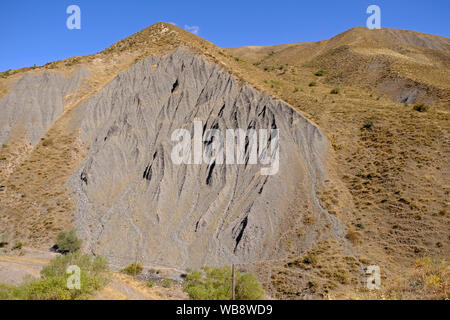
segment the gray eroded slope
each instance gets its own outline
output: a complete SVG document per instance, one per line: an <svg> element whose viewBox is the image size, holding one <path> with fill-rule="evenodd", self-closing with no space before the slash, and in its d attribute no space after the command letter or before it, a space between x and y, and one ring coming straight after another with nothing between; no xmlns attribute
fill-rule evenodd
<svg viewBox="0 0 450 320"><path fill-rule="evenodd" d="M298 227L305 229L305 236L295 244L297 251L305 250L314 245L319 237L318 228L322 237L332 233L341 237L343 231L338 222L319 207L314 189L323 177L323 159L327 146L326 140L320 130L287 105L240 83L222 69L187 51L179 49L166 58L149 57L118 76L113 81L83 104L82 140L91 148L87 157L69 183L78 204L75 226L86 242L88 250L107 256L113 264L122 266L134 261L136 256L146 265L157 265L182 268L248 262L281 257L286 254L285 237L291 229ZM200 120L206 129L215 128L219 130L242 128L267 129L278 128L280 136L280 168L277 174L268 177L260 174L261 165L207 165L175 165L171 159L171 151L175 143L170 140L174 129L184 128L192 132L194 120ZM313 215L315 223L307 226L300 222L304 214Z"/></svg>
<svg viewBox="0 0 450 320"><path fill-rule="evenodd" d="M10 93L0 100L0 143L4 143L16 128L26 130L28 139L34 144L42 137L55 121L57 117L63 113L65 96L76 91L84 78L89 75L89 71L85 68L81 67L69 78L60 73L53 72L27 73L16 83L13 86Z"/></svg>

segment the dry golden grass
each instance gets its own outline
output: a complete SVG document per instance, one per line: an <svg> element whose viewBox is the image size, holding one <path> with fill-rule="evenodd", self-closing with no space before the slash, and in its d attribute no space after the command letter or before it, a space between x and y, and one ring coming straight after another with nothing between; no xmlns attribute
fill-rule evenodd
<svg viewBox="0 0 450 320"><path fill-rule="evenodd" d="M375 299L380 300L415 300L419 299L446 300L450 299L450 264L448 260L444 259L434 259L427 257L416 259L413 267L406 268L401 275L387 281L382 278L380 290L372 290L362 289L347 296L344 298L371 300Z"/></svg>

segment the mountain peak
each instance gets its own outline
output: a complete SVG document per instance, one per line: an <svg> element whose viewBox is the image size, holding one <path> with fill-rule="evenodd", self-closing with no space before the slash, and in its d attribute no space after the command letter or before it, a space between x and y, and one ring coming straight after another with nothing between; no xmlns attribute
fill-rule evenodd
<svg viewBox="0 0 450 320"><path fill-rule="evenodd" d="M199 43L204 47L206 44L211 45L211 43L189 32L170 23L162 22L158 22L114 44L101 53L119 52L131 50L142 50L146 51L151 47L162 47L173 48L183 44L192 47L198 47Z"/></svg>

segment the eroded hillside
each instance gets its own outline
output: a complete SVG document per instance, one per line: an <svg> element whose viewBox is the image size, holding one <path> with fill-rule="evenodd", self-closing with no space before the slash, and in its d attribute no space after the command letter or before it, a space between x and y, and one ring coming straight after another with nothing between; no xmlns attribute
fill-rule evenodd
<svg viewBox="0 0 450 320"><path fill-rule="evenodd" d="M45 66L12 71L0 79L0 104L2 117L0 161L0 232L35 247L49 248L57 231L75 226L85 241L85 250L106 255L117 269L137 259L148 267L161 266L181 268L235 263L257 272L272 296L278 298L352 296L365 285L364 267L370 264L381 265L384 282L393 283L421 257L448 258L449 129L449 39L399 30L370 31L357 28L322 42L271 47L254 47L223 50L206 41L169 24L159 23L115 44L101 53L49 63ZM280 130L280 167L276 176L260 175L261 165L174 165L171 160L171 131L182 127L193 133L193 121L201 121L205 129L258 129L275 128ZM418 112L410 103L427 103L427 112Z"/></svg>

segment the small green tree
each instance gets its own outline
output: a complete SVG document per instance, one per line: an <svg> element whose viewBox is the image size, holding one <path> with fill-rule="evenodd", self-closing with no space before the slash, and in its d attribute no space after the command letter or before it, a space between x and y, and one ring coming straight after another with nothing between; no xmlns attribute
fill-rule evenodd
<svg viewBox="0 0 450 320"><path fill-rule="evenodd" d="M230 266L225 266L221 268L216 268L204 267L202 271L196 270L189 274L186 278L185 290L191 299L200 300L230 300L232 297L232 270ZM265 293L259 281L253 274L236 272L235 275L236 286L235 293L236 300L259 300L264 298Z"/></svg>
<svg viewBox="0 0 450 320"><path fill-rule="evenodd" d="M74 229L73 229L69 231L61 231L57 236L56 241L56 245L58 249L61 253L71 253L75 252L81 248L82 240L77 237Z"/></svg>

